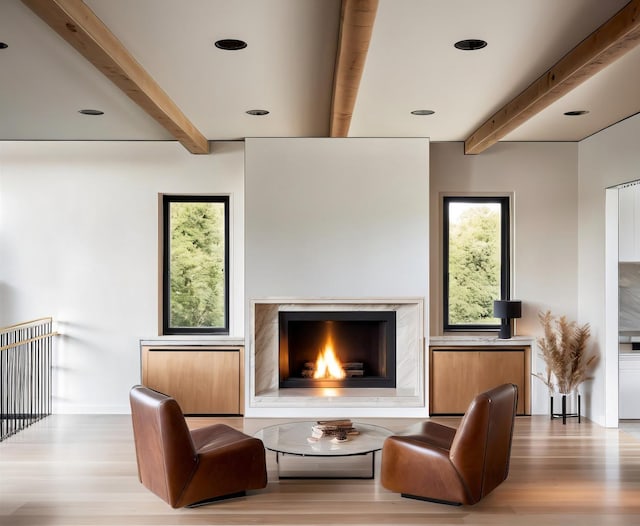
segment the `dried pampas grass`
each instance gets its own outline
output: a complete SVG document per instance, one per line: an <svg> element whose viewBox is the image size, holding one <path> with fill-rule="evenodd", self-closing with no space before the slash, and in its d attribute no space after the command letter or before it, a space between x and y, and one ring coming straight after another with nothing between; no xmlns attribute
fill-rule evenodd
<svg viewBox="0 0 640 526"><path fill-rule="evenodd" d="M590 333L589 323L579 327L575 322L569 322L565 316L557 318L548 311L538 315L544 331L544 336L536 340L546 364L546 376L540 373L533 374L542 380L549 388L551 392L557 391L562 394L568 394L575 391L582 382L591 378L588 374L597 363L598 355L594 353L587 355L586 348Z"/></svg>

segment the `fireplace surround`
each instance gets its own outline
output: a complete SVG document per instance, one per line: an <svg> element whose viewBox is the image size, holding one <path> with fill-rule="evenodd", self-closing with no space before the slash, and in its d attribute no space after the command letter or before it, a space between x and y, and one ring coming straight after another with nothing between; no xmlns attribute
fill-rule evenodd
<svg viewBox="0 0 640 526"><path fill-rule="evenodd" d="M426 416L425 395L424 327L425 323L423 298L347 299L268 298L251 300L250 305L248 388L248 402L244 416L253 417L376 416L404 416L409 417ZM350 384L334 385L281 387L280 368L280 320L290 313L295 317L321 317L328 312L338 319L344 314L350 318L355 313L368 313L379 320L387 315L386 325L393 319L395 323L392 331L395 345L395 362L386 366L393 368L391 376L395 376L395 386L355 387Z"/></svg>

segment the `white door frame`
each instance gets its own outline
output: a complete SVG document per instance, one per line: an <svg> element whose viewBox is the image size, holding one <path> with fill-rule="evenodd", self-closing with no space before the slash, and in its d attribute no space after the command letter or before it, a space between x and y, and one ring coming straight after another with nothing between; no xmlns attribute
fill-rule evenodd
<svg viewBox="0 0 640 526"><path fill-rule="evenodd" d="M619 340L618 329L619 309L618 286L618 264L619 260L618 251L618 186L606 189L605 218L605 350L604 354L605 382L605 427L618 428L619 418L618 404L619 396Z"/></svg>

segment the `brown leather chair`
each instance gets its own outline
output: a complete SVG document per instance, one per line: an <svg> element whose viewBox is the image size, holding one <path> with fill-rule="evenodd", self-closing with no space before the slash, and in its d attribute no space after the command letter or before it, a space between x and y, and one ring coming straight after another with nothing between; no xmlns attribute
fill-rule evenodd
<svg viewBox="0 0 640 526"><path fill-rule="evenodd" d="M144 486L175 508L202 503L222 498L242 495L247 490L264 488L267 483L264 446L261 441L223 424L216 424L190 431L178 403L170 397L142 386L135 386L129 391L139 478Z"/></svg>
<svg viewBox="0 0 640 526"><path fill-rule="evenodd" d="M381 467L381 482L384 487L403 496L449 504L475 504L505 480L508 474L513 430L517 401L517 386L510 384L505 384L475 396L457 429L431 422L424 423L420 433L407 436L392 436L386 439L383 445Z"/></svg>

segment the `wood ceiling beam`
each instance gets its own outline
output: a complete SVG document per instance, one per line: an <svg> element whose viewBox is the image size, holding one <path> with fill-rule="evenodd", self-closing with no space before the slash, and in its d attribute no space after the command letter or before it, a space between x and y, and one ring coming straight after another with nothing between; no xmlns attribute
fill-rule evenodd
<svg viewBox="0 0 640 526"><path fill-rule="evenodd" d="M369 47L378 5L378 0L342 0L338 48L337 52L334 76L329 133L331 137L347 137L360 83Z"/></svg>
<svg viewBox="0 0 640 526"><path fill-rule="evenodd" d="M21 0L27 6L99 70L114 83L145 111L173 135L186 149L195 154L209 154L209 142L187 118L178 107L113 34L82 0Z"/></svg>
<svg viewBox="0 0 640 526"><path fill-rule="evenodd" d="M521 93L495 113L465 140L465 154L478 154L485 150L532 117L594 75L611 64L640 43L640 0L632 0L615 15L588 36Z"/></svg>

